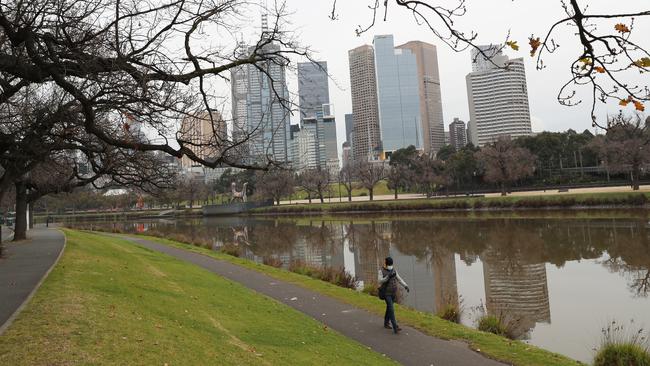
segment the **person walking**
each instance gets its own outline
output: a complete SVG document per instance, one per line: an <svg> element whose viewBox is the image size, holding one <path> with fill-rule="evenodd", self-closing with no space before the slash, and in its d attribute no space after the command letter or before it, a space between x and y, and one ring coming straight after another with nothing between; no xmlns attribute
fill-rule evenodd
<svg viewBox="0 0 650 366"><path fill-rule="evenodd" d="M397 323L394 310L394 305L398 287L398 283L405 288L407 292L411 292L405 281L399 276L398 272L394 269L392 257L387 257L381 271L379 281L380 287L379 291L380 293L380 298L384 299L386 303L386 308L384 320L384 328L388 329L392 329L395 334L396 334L402 330Z"/></svg>

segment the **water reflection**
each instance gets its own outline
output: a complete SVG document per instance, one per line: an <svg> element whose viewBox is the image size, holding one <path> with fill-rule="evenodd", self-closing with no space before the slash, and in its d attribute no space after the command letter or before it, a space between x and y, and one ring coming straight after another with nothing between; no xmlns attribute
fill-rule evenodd
<svg viewBox="0 0 650 366"><path fill-rule="evenodd" d="M402 276L411 285L412 291L405 300L407 305L423 311L436 312L448 303L458 303L461 295L471 301L468 307L477 305L475 299L480 299L490 314L504 316L515 324L513 332L517 337L588 362L591 338L567 350L562 347L564 330L573 325L565 323L575 314L568 313L579 306L589 310L589 302L625 287L625 292L608 305L609 314L592 314L590 320L595 327L594 337L607 317L633 318L640 323L650 324L650 315L646 313L635 314L633 309L650 306L650 248L649 225L646 217L635 219L496 219L432 218L416 216L410 217L371 219L355 218L344 220L239 218L148 222L138 223L114 223L115 227L128 230L156 231L169 237L182 233L190 240L217 250L228 245L238 247L245 258L260 262L273 258L286 266L295 260L316 266L343 267L364 283L374 282L384 258L389 255L394 258ZM471 291L462 294L458 287L473 279L457 275L474 266L482 266L482 285L474 284ZM579 279L582 289L565 289L563 270L568 263L575 264L584 278L570 278L574 282ZM591 278L601 270L609 274L607 287L592 289ZM559 294L580 290L588 294L577 298L563 295L553 298L553 293L553 289ZM563 280L549 282L549 271ZM556 325L551 320L558 317L563 320Z"/></svg>

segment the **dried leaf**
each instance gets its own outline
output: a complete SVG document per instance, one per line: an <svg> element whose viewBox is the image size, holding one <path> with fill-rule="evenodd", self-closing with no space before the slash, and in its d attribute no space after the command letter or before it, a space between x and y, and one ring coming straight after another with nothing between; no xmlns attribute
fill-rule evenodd
<svg viewBox="0 0 650 366"><path fill-rule="evenodd" d="M506 44L507 45L513 49L513 50L518 51L520 47L519 46L517 43L517 41L507 41Z"/></svg>
<svg viewBox="0 0 650 366"><path fill-rule="evenodd" d="M625 33L630 33L631 30L630 30L628 26L622 23L619 23L615 25L615 30L622 34Z"/></svg>
<svg viewBox="0 0 650 366"><path fill-rule="evenodd" d="M531 57L534 57L537 51L541 45L541 42L539 37L537 38L530 37L529 39L529 43L531 47Z"/></svg>
<svg viewBox="0 0 650 366"><path fill-rule="evenodd" d="M603 67L599 66L597 66L594 68L596 72L601 73L605 73L606 71Z"/></svg>
<svg viewBox="0 0 650 366"><path fill-rule="evenodd" d="M641 58L641 59L634 62L634 65L641 68L650 68L650 57L643 57L645 58Z"/></svg>
<svg viewBox="0 0 650 366"><path fill-rule="evenodd" d="M645 107L643 103L639 101L634 100L633 103L637 111L643 112L645 111Z"/></svg>

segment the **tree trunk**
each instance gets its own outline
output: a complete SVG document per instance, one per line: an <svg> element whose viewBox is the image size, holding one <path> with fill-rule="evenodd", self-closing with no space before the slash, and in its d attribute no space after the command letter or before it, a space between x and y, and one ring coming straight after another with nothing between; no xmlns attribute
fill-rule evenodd
<svg viewBox="0 0 650 366"><path fill-rule="evenodd" d="M501 183L501 196L507 196L507 192L505 183Z"/></svg>
<svg viewBox="0 0 650 366"><path fill-rule="evenodd" d="M640 177L640 166L636 164L634 166L633 164L632 175L631 179L632 181L632 188L635 192L636 191L640 190L640 181L639 183Z"/></svg>
<svg viewBox="0 0 650 366"><path fill-rule="evenodd" d="M320 202L323 203L324 203L324 195L321 193L319 193Z"/></svg>
<svg viewBox="0 0 650 366"><path fill-rule="evenodd" d="M16 192L16 204L14 237L14 241L26 240L27 222L27 191L24 182L18 182L15 184Z"/></svg>
<svg viewBox="0 0 650 366"><path fill-rule="evenodd" d="M374 197L373 192L374 194L374 188L370 188L369 190L368 188L370 201L373 201Z"/></svg>
<svg viewBox="0 0 650 366"><path fill-rule="evenodd" d="M308 201L310 205L312 203L312 199L311 194L308 194Z"/></svg>
<svg viewBox="0 0 650 366"><path fill-rule="evenodd" d="M397 187L394 191L394 199L397 200L398 200L398 191Z"/></svg>
<svg viewBox="0 0 650 366"><path fill-rule="evenodd" d="M352 202L352 190L349 190L348 193L348 201L351 202Z"/></svg>

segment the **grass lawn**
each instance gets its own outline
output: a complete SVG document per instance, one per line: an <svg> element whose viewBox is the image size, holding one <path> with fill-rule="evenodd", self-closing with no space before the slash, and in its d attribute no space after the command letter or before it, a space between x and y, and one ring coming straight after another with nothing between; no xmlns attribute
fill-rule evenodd
<svg viewBox="0 0 650 366"><path fill-rule="evenodd" d="M331 195L332 201L335 197L338 201L339 195L339 187L341 195L344 199L347 197L347 192L343 184L335 183L330 184ZM384 179L376 184L373 193L375 196L384 195L392 195L394 192L387 188L387 183ZM291 196L291 200L303 200L308 198L307 194L304 190L297 188L295 193ZM368 190L363 188L357 188L355 183L352 193L352 197L367 196L368 194ZM317 198L311 197L315 203L319 199ZM327 200L329 196L325 195L325 199ZM289 200L289 198L287 197L282 200Z"/></svg>
<svg viewBox="0 0 650 366"><path fill-rule="evenodd" d="M67 246L60 262L16 321L0 339L0 365L60 365L81 364L104 365L174 365L224 364L287 365L293 364L331 365L373 365L394 364L390 360L327 328L320 323L286 306L200 268L125 241L95 234L66 230Z"/></svg>
<svg viewBox="0 0 650 366"><path fill-rule="evenodd" d="M580 363L563 356L537 348L533 346L469 328L465 326L445 321L431 314L418 311L396 305L399 322L413 326L430 335L445 339L456 339L468 342L472 348L495 359L501 360L515 365L528 366L574 366ZM372 296L352 290L339 287L323 281L313 279L309 277L216 252L203 248L154 237L146 237L153 241L207 255L219 259L225 260L269 275L277 279L289 282L325 294L342 301L375 313L379 316L383 316L385 306L383 302Z"/></svg>

